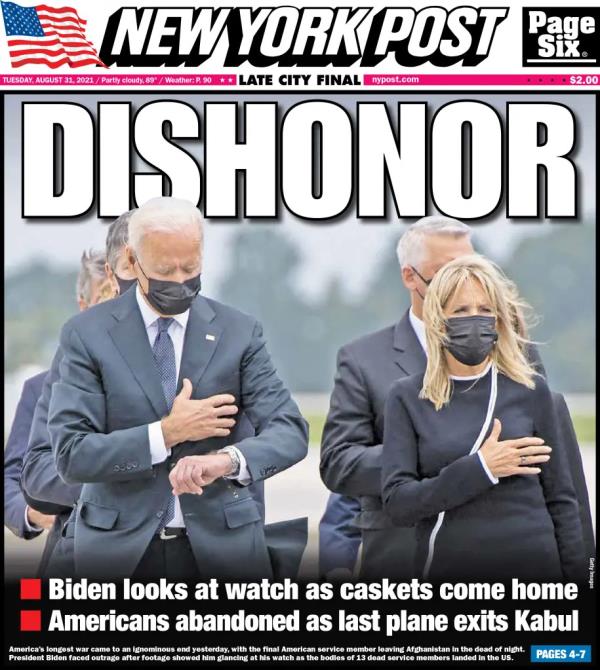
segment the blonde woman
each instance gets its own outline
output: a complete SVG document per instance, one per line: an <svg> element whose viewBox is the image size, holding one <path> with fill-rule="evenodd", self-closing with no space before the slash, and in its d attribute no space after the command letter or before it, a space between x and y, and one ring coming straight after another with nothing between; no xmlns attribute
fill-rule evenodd
<svg viewBox="0 0 600 670"><path fill-rule="evenodd" d="M567 459L557 436L551 393L544 379L535 372L524 353L527 342L521 321L515 318L524 308L513 283L491 262L476 254L453 260L437 272L426 293L424 308L428 361L425 373L403 378L392 386L386 404L383 451L382 494L385 511L397 525L417 525L416 573L429 580L517 578L544 581L585 579L581 523Z"/></svg>

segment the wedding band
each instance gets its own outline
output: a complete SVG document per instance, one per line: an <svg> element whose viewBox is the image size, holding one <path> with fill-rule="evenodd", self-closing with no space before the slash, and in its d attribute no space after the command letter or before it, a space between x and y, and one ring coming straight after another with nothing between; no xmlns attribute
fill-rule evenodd
<svg viewBox="0 0 600 670"><path fill-rule="evenodd" d="M525 463L526 459L526 456L520 456L520 460L521 464Z"/></svg>

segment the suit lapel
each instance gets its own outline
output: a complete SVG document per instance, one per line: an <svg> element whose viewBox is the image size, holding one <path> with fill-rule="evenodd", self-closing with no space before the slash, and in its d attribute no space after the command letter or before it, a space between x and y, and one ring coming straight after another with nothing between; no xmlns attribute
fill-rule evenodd
<svg viewBox="0 0 600 670"><path fill-rule="evenodd" d="M147 332L136 300L136 290L132 289L116 300L115 309L113 315L117 322L109 331L111 337L140 386L148 398L158 416L162 417L169 412L167 406L158 370L156 366L148 338Z"/></svg>
<svg viewBox="0 0 600 670"><path fill-rule="evenodd" d="M223 329L215 321L215 312L204 297L198 296L194 301L190 310L190 314L185 334L180 370L177 388L177 393L181 389L183 378L189 378L194 388L198 384L218 346Z"/></svg>
<svg viewBox="0 0 600 670"><path fill-rule="evenodd" d="M406 375L411 375L424 372L427 364L427 358L410 322L408 310L403 317L396 325L394 329L394 339L393 343L395 363L404 371Z"/></svg>

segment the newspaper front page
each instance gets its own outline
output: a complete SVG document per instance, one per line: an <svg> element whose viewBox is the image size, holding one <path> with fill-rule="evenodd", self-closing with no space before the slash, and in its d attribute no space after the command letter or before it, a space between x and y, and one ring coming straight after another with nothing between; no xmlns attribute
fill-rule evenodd
<svg viewBox="0 0 600 670"><path fill-rule="evenodd" d="M474 667L596 663L595 502L595 247L600 8L593 2L493 2L275 3L66 1L40 5L2 0L1 68L5 245L5 664L11 667L175 666Z"/></svg>

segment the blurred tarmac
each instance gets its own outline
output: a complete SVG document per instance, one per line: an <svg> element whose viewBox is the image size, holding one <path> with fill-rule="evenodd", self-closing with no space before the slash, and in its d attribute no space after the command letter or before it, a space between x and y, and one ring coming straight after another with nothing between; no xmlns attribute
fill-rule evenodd
<svg viewBox="0 0 600 670"><path fill-rule="evenodd" d="M309 540L301 566L301 575L309 580L317 577L318 524L326 503L328 492L319 477L319 448L315 446L310 448L306 459L266 482L266 523L307 516L309 520ZM18 578L34 576L45 540L46 533L33 540L26 541L16 537L5 528L5 575ZM583 445L581 449L593 516L595 526L595 510L596 492L595 463L596 457L594 445Z"/></svg>

